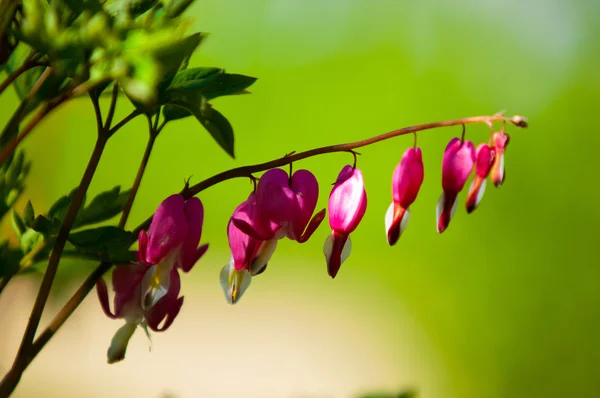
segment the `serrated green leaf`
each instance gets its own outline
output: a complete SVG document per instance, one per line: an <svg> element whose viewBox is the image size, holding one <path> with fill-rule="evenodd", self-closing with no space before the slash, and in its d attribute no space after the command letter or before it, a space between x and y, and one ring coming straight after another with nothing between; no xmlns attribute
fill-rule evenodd
<svg viewBox="0 0 600 398"><path fill-rule="evenodd" d="M32 204L31 201L28 201L24 209L23 214L23 220L26 226L31 226L34 220L35 216L34 209Z"/></svg>
<svg viewBox="0 0 600 398"><path fill-rule="evenodd" d="M129 190L120 193L120 186L116 186L112 189L101 193L91 200L90 204L79 212L75 224L76 227L92 224L108 220L122 212L130 194Z"/></svg>
<svg viewBox="0 0 600 398"><path fill-rule="evenodd" d="M75 246L79 250L85 253L93 253L102 257L110 257L112 253L117 255L127 251L134 241L132 233L114 226L104 226L71 233L68 238L69 242Z"/></svg>
<svg viewBox="0 0 600 398"><path fill-rule="evenodd" d="M196 118L206 129L217 142L230 156L234 157L234 136L232 126L226 118L209 104L206 101L202 96L192 90L176 89L171 89L166 92L166 105L172 105L171 107L165 106L163 110L163 115L166 121L174 120L178 115L175 107L181 108L195 116Z"/></svg>
<svg viewBox="0 0 600 398"><path fill-rule="evenodd" d="M26 227L22 219L17 212L13 209L11 213L11 226L18 240L19 239L20 241L22 234L26 231Z"/></svg>

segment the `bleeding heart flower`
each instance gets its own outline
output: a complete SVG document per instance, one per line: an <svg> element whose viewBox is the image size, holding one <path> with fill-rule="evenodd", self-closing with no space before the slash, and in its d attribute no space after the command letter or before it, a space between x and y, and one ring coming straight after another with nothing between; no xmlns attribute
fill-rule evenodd
<svg viewBox="0 0 600 398"><path fill-rule="evenodd" d="M227 232L231 253L231 258L229 262L222 270L220 274L220 281L227 300L231 304L237 303L249 285L251 276L260 274L266 267L276 247L277 241L275 234L277 224L261 217L258 211L256 194L251 193L247 200L238 206L234 211L228 224ZM258 239L242 231L237 225L243 225L260 236L271 236L269 240Z"/></svg>
<svg viewBox="0 0 600 398"><path fill-rule="evenodd" d="M471 141L466 141L462 142L459 138L453 138L449 143L446 148L443 159L442 172L442 181L443 193L440 198L436 209L437 231L440 233L444 232L448 226L456 210L457 198L458 194L463 188L468 178L472 171L475 161L475 150Z"/></svg>
<svg viewBox="0 0 600 398"><path fill-rule="evenodd" d="M495 156L494 150L487 144L484 143L477 146L476 153L475 176L473 181L470 186L466 204L466 209L468 213L473 212L478 206L484 194L486 186L486 180L490 172Z"/></svg>
<svg viewBox="0 0 600 398"><path fill-rule="evenodd" d="M341 265L349 255L351 250L351 242L349 234L355 230L365 214L367 205L367 197L364 185L363 175L360 170L347 164L340 172L329 197L328 207L329 213L329 222L332 232L325 241L324 250L328 268L328 274L334 279Z"/></svg>
<svg viewBox="0 0 600 398"><path fill-rule="evenodd" d="M318 182L312 173L306 170L297 170L290 179L286 171L279 169L269 169L260 179L256 191L256 203L258 215L254 225L250 225L247 221L234 216L232 221L242 232L256 239L266 241L276 238L280 239L286 236L290 239L303 243L309 239L325 217L325 208L312 217L318 198Z"/></svg>
<svg viewBox="0 0 600 398"><path fill-rule="evenodd" d="M139 244L138 259L140 263L146 263L155 266L153 275L145 279L143 287L146 297L143 304L148 308L152 306L166 294L169 289L171 271L175 268L181 268L184 272L188 272L208 248L207 244L198 247L201 238L204 210L200 199L193 197L186 201L181 194L174 194L165 199L156 210L147 234L142 230L139 235Z"/></svg>
<svg viewBox="0 0 600 398"><path fill-rule="evenodd" d="M385 220L387 236L389 245L394 245L397 241L408 224L409 218L409 207L415 200L417 196L424 177L424 171L421 148L408 148L405 152L400 162L395 169L392 180L392 191L393 201L390 205L386 213Z"/></svg>
<svg viewBox="0 0 600 398"><path fill-rule="evenodd" d="M183 303L183 297L178 297L180 290L180 278L176 269L171 270L169 287L165 295L158 300L153 306L147 307L144 303L145 297L142 286L145 280L153 277L156 266L142 263L119 266L113 271L112 278L113 289L115 293L114 304L114 313L110 309L107 286L103 279L99 279L96 284L97 292L102 308L106 315L113 319L121 318L125 320L125 324L114 335L107 353L108 363L118 362L124 359L129 340L139 325L149 337L148 327L155 332L161 332L168 329L179 312Z"/></svg>
<svg viewBox="0 0 600 398"><path fill-rule="evenodd" d="M500 187L505 179L504 153L508 145L510 140L510 136L502 131L494 133L492 139L494 144L493 148L496 155L492 167L491 175L492 181L496 187Z"/></svg>

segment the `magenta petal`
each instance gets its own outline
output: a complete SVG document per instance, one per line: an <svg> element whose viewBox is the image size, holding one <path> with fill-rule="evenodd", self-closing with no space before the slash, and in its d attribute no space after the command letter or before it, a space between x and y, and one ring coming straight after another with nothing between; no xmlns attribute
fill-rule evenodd
<svg viewBox="0 0 600 398"><path fill-rule="evenodd" d="M295 195L289 185L289 178L287 172L281 169L276 168L269 170L262 175L258 183L256 194L258 209L260 216L279 224L281 224L289 220L292 215L294 208Z"/></svg>
<svg viewBox="0 0 600 398"><path fill-rule="evenodd" d="M294 192L295 196L294 210L291 215L292 222L291 229L291 239L299 239L308 224L315 209L318 200L319 188L317 179L310 171L301 169L296 171L293 175L291 181L291 186Z"/></svg>
<svg viewBox="0 0 600 398"><path fill-rule="evenodd" d="M487 177L491 169L493 163L494 157L494 152L488 144L482 143L477 147L476 152L476 162L475 167L476 175L483 178Z"/></svg>
<svg viewBox="0 0 600 398"><path fill-rule="evenodd" d="M185 202L183 196L179 194L175 194L168 197L160 204L155 213L150 227L148 233L148 244L145 258L148 263L153 264L157 264L174 248L182 244L188 231L188 225L185 212Z"/></svg>
<svg viewBox="0 0 600 398"><path fill-rule="evenodd" d="M354 169L348 165L342 169L332 190L328 201L329 219L330 227L335 231L339 231L348 234L355 230L365 213L367 205L367 198L362 173L358 168Z"/></svg>
<svg viewBox="0 0 600 398"><path fill-rule="evenodd" d="M239 230L253 239L262 240L269 240L275 237L273 233L262 234L265 232L254 229L252 225L246 221L242 219L235 218L231 218L231 221L235 227L239 229Z"/></svg>
<svg viewBox="0 0 600 398"><path fill-rule="evenodd" d="M442 184L444 192L454 195L458 194L462 189L473 169L475 161L475 150L472 142L468 141L461 142L459 138L453 138L449 143L444 154L442 169Z"/></svg>
<svg viewBox="0 0 600 398"><path fill-rule="evenodd" d="M316 230L324 219L327 211L323 209L317 213L310 221L305 231L297 240L299 243L303 243L307 241L312 235Z"/></svg>
<svg viewBox="0 0 600 398"><path fill-rule="evenodd" d="M420 148L408 148L405 152L400 162L395 169L392 180L392 194L394 203L399 204L402 208L407 209L415 200L417 196L424 177L424 170L422 158L422 154Z"/></svg>
<svg viewBox="0 0 600 398"><path fill-rule="evenodd" d="M137 292L145 273L150 266L139 264L129 264L131 265L118 266L113 271L112 277L113 289L115 292L115 316L120 316L124 305L137 298Z"/></svg>
<svg viewBox="0 0 600 398"><path fill-rule="evenodd" d="M145 255L147 248L148 240L148 236L144 230L141 230L138 235L138 250L136 253L136 257L139 263L146 263L145 257Z"/></svg>
<svg viewBox="0 0 600 398"><path fill-rule="evenodd" d="M107 286L104 280L101 278L96 281L96 289L99 300L102 308L104 312L109 318L114 319L118 318L111 311L109 302Z"/></svg>
<svg viewBox="0 0 600 398"><path fill-rule="evenodd" d="M169 289L164 297L163 297L146 312L145 316L149 327L155 331L164 331L170 326L181 307L183 300L178 298L180 291L181 283L179 275L176 269L171 270ZM159 326L164 319L165 323L161 329Z"/></svg>
<svg viewBox="0 0 600 398"><path fill-rule="evenodd" d="M204 244L197 248L197 249L195 253L195 260L187 264L189 266L185 267L180 268L186 273L190 271L197 262L206 252L208 250L209 244Z"/></svg>
<svg viewBox="0 0 600 398"><path fill-rule="evenodd" d="M181 248L177 265L183 269L191 269L199 257L196 256L197 248L201 238L204 213L202 202L198 198L194 197L189 199L185 202L185 214L188 226L186 235Z"/></svg>
<svg viewBox="0 0 600 398"><path fill-rule="evenodd" d="M234 218L247 223L253 228L254 216L256 212L256 198L253 192L247 200L242 203L235 209L227 227L228 242L230 247L236 269L240 269L244 267L248 267L250 261L254 256L260 245L256 243L256 239L252 238L239 229L232 221Z"/></svg>

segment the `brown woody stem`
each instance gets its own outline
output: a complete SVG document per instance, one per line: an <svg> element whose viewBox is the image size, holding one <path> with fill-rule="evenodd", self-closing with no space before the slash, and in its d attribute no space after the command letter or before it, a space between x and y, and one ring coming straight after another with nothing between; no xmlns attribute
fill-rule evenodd
<svg viewBox="0 0 600 398"><path fill-rule="evenodd" d="M98 165L107 140L104 134L99 133L97 141L77 191L70 205L58 235L49 259L47 268L39 290L19 349L14 364L0 384L0 397L6 397L11 394L18 383L24 370L32 359L31 349L36 332L56 274L62 253L75 218Z"/></svg>

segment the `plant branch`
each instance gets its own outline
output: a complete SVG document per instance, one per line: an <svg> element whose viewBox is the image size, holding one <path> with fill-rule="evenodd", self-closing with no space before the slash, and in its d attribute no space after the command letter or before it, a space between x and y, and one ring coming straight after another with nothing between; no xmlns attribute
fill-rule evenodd
<svg viewBox="0 0 600 398"><path fill-rule="evenodd" d="M454 126L466 124L478 124L482 123L486 124L501 121L509 122L518 127L527 127L526 119L521 116L515 116L508 118L500 113L490 116L478 116L459 119L442 121L407 127L355 142L326 146L290 155L287 155L281 158L259 164L234 168L215 175L190 187L184 188L180 193L187 199L210 187L224 181L235 178L248 177L255 173L265 171L272 168L284 166L300 160L319 155L337 152L351 152L355 149L393 138L399 136L436 128ZM153 217L149 218L133 231L136 236L140 230L148 228Z"/></svg>
<svg viewBox="0 0 600 398"><path fill-rule="evenodd" d="M0 136L0 141L3 147L8 138L14 140L10 135L18 132L18 126L24 116L27 107L51 73L51 68L47 67L38 79L27 95L23 99L5 126ZM0 161L0 166L4 161L4 160ZM12 140L9 144L12 144Z"/></svg>
<svg viewBox="0 0 600 398"><path fill-rule="evenodd" d="M134 201L150 157L151 152L159 131L151 130L149 134L149 138L141 161L139 166L138 171L129 196L120 218L119 225L120 228L124 228L132 207Z"/></svg>
<svg viewBox="0 0 600 398"><path fill-rule="evenodd" d="M113 87L109 109L104 127L105 130L109 130L111 127L112 122L114 115L115 110L118 97L119 87L117 82L115 82L113 86Z"/></svg>
<svg viewBox="0 0 600 398"><path fill-rule="evenodd" d="M111 136L126 124L138 116L143 114L144 112L140 110L137 109L133 111L119 122L113 127L108 130L108 135Z"/></svg>
<svg viewBox="0 0 600 398"><path fill-rule="evenodd" d="M16 272L11 272L3 277L1 281L0 279L0 295L1 295L3 291L9 283L11 280L16 274Z"/></svg>
<svg viewBox="0 0 600 398"><path fill-rule="evenodd" d="M0 84L0 95L21 75L27 71L33 68L41 65L36 59L34 51L33 50L25 60L24 63L7 76L5 80Z"/></svg>
<svg viewBox="0 0 600 398"><path fill-rule="evenodd" d="M14 363L12 367L0 384L0 397L5 397L11 394L18 383L25 368L31 360L30 350L46 303L57 271L63 249L67 241L68 236L78 211L82 203L87 190L98 165L107 140L103 134L99 134L93 151L77 191L70 205L50 256L47 269L45 273L28 322L23 338Z"/></svg>
<svg viewBox="0 0 600 398"><path fill-rule="evenodd" d="M102 114L99 102L98 96L91 92L90 91L89 96L93 105L94 112L97 126L97 132L104 131L104 130L102 118Z"/></svg>
<svg viewBox="0 0 600 398"><path fill-rule="evenodd" d="M525 118L518 116L507 118L500 114L489 116L481 116L437 122L409 127L393 131L364 140L351 143L334 145L318 148L292 155L288 155L272 161L254 165L235 168L218 174L190 187L183 190L181 194L188 198L216 184L226 180L241 177L247 177L254 173L285 165L309 157L327 153L340 152L350 152L354 149L398 136L434 128L479 123L487 124L499 121L507 121L519 127L526 127ZM34 343L28 360L31 361L40 351L56 332L72 314L94 287L98 279L111 268L111 264L103 261L89 276L43 332ZM152 219L151 217L134 229L136 237L140 230L148 227ZM126 118L131 119L143 113L135 111ZM120 225L125 225L126 218L122 216ZM165 121L155 131L159 131L164 127ZM114 129L122 123L119 123Z"/></svg>
<svg viewBox="0 0 600 398"><path fill-rule="evenodd" d="M31 132L37 125L42 120L53 110L60 105L71 98L79 96L93 89L98 82L94 83L87 82L79 85L69 91L62 94L53 100L46 102L23 129L18 136L11 140L0 152L0 165L2 165L10 156L18 146ZM28 103L27 97L26 97L21 104L22 105ZM23 110L21 105L14 115L19 115L19 109ZM28 97L33 97L31 93L35 92L33 88ZM13 122L13 118L7 125L8 128ZM38 84L42 78L40 77L36 86L38 86ZM47 72L50 68L46 68Z"/></svg>

